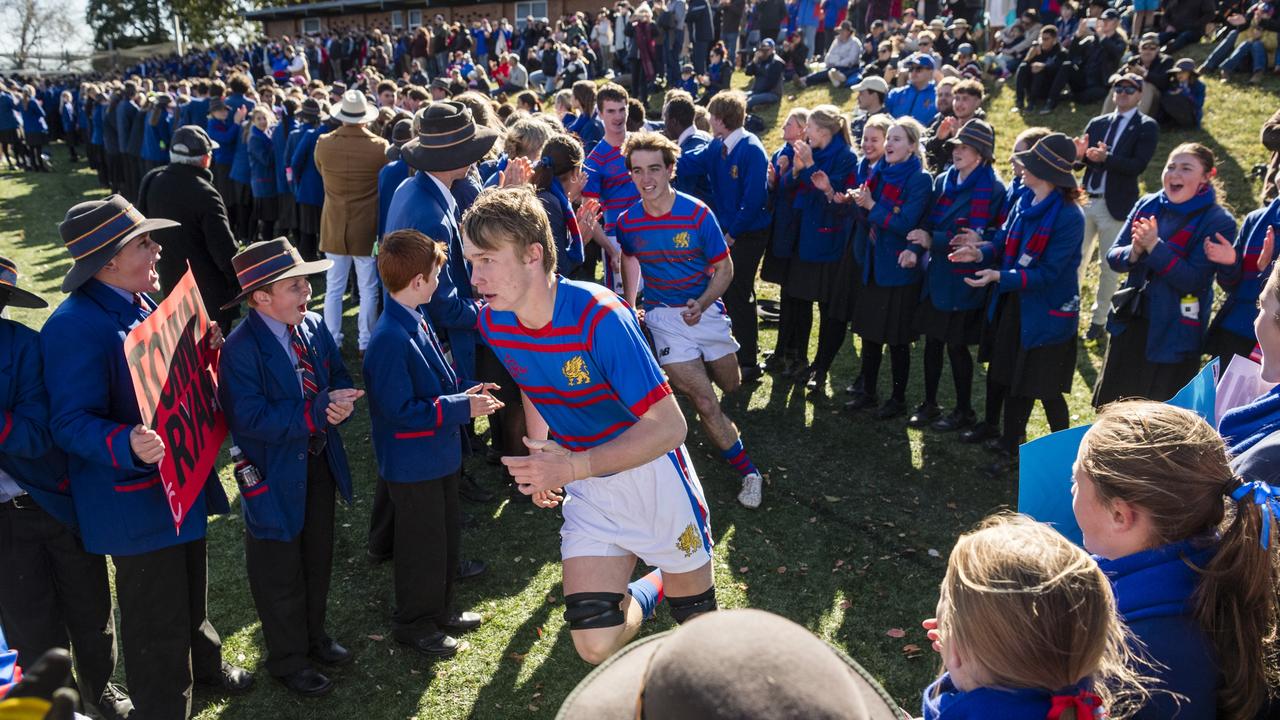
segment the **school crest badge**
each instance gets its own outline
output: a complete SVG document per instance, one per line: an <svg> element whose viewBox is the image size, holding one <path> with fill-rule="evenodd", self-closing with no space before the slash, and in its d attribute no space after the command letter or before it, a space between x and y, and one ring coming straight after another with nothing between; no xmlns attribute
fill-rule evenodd
<svg viewBox="0 0 1280 720"><path fill-rule="evenodd" d="M733 164L730 168L730 172L731 178L735 180L739 178L738 166Z"/></svg>
<svg viewBox="0 0 1280 720"><path fill-rule="evenodd" d="M703 544L701 538L693 524L689 524L681 534L676 542L677 549L684 553L685 557L689 557L702 548Z"/></svg>
<svg viewBox="0 0 1280 720"><path fill-rule="evenodd" d="M562 370L563 375L567 379L569 387L590 384L591 380L584 360L581 355L576 355L564 363Z"/></svg>
<svg viewBox="0 0 1280 720"><path fill-rule="evenodd" d="M674 236L673 243L676 248L689 248L689 232L680 232Z"/></svg>

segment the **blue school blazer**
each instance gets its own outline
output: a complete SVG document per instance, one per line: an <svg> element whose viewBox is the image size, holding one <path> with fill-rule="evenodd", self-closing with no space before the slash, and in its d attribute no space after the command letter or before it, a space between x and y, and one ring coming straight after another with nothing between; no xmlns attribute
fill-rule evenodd
<svg viewBox="0 0 1280 720"><path fill-rule="evenodd" d="M421 312L412 312L389 298L373 332L364 356L363 375L368 395L374 449L381 477L390 482L411 483L438 479L460 470L462 444L460 428L470 421L470 398L463 393L457 376L446 360L432 329L425 324Z"/></svg>
<svg viewBox="0 0 1280 720"><path fill-rule="evenodd" d="M98 280L92 278L65 299L46 322L40 334L45 384L49 394L51 434L55 443L67 452L71 491L85 548L91 553L127 556L148 552L204 538L208 514L227 512L229 508L222 486L213 472L176 534L157 465L143 464L132 452L129 440L132 428L142 422L133 384L122 349L126 334L150 313L135 305ZM144 295L143 303L152 310L156 304Z"/></svg>
<svg viewBox="0 0 1280 720"><path fill-rule="evenodd" d="M946 176L945 171L935 179L932 200L922 222L922 228L931 233L932 240L922 297L928 299L937 310L952 312L981 308L987 296L987 288L972 288L963 280L982 267L982 263L954 263L948 259L951 239L960 229L969 227L972 191L964 190L958 193L944 215L934 224L931 219L933 207L943 194ZM989 205L989 221L981 236L990 239L998 230L998 219L1005 204L1006 186L996 177Z"/></svg>
<svg viewBox="0 0 1280 720"><path fill-rule="evenodd" d="M242 506L247 530L257 539L289 541L302 530L305 518L309 435L319 431L327 433L326 455L340 494L349 503L352 498L352 484L345 450L337 428L328 424L325 415L331 389L354 387L335 342L318 314L308 312L299 328L304 343L311 349L319 393L310 401L304 400L297 372L287 352L256 312L250 312L225 341L219 366L219 393L233 441L260 471L264 481L242 494Z"/></svg>
<svg viewBox="0 0 1280 720"><path fill-rule="evenodd" d="M65 454L54 445L48 425L49 415L48 399L43 380L43 370L38 334L25 326L7 319L0 319L0 470L12 477L45 511L73 530L77 529Z"/></svg>
<svg viewBox="0 0 1280 720"><path fill-rule="evenodd" d="M903 268L898 263L898 257L904 249L917 248L906 240L907 233L919 226L931 204L932 178L922 169L907 180L901 191L902 203L896 212L891 211L887 203L880 203L883 186L876 189L876 204L869 210L857 209L853 246L864 284L885 287L910 285L923 278L923 269L919 263L913 268ZM871 240L871 227L876 227L876 240Z"/></svg>

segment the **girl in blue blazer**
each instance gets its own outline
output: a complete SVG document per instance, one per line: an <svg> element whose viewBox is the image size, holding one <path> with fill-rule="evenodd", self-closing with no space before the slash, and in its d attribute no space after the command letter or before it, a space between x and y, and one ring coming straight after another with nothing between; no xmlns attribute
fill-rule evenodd
<svg viewBox="0 0 1280 720"><path fill-rule="evenodd" d="M808 346L812 320L811 305L789 298L786 288L790 261L794 253L798 232L795 204L796 193L799 186L793 174L794 150L793 144L802 140L808 119L808 109L794 106L790 111L781 129L783 145L771 156L767 170L769 182L769 203L772 213L772 228L761 271L761 280L780 285L779 325L775 349L763 366L766 371L779 373L788 378L796 369L808 367Z"/></svg>
<svg viewBox="0 0 1280 720"><path fill-rule="evenodd" d="M147 113L143 130L143 139L141 149L141 155L145 169L150 170L168 164L169 160L169 145L173 132L176 128L176 113L171 109L172 99L168 94L161 94L156 96L154 103Z"/></svg>
<svg viewBox="0 0 1280 720"><path fill-rule="evenodd" d="M1004 404L1004 432L990 447L1003 457L987 470L1002 474L1016 464L1017 448L1022 441L1034 402L1040 400L1053 431L1065 429L1070 419L1064 395L1069 392L1074 374L1079 297L1077 276L1084 230L1084 217L1078 203L1080 194L1071 168L1076 155L1074 141L1060 133L1049 134L1013 157L1022 167L1022 178L1027 191L1018 198L993 241L957 247L948 258L953 262L980 262L985 266L964 281L972 287L994 286L987 308L988 334L979 359L989 361L987 382Z"/></svg>
<svg viewBox="0 0 1280 720"><path fill-rule="evenodd" d="M1162 175L1162 191L1143 197L1131 212L1106 259L1114 271L1129 274L1118 294L1138 295L1136 302L1114 301L1107 328L1111 337L1093 398L1095 408L1122 397L1140 397L1162 401L1170 398L1198 372L1203 341L1213 303L1214 263L1207 254L1229 256L1236 234L1236 222L1217 202L1213 180L1216 161L1212 150L1195 142L1173 148Z"/></svg>
<svg viewBox="0 0 1280 720"><path fill-rule="evenodd" d="M254 219L249 238L260 237L264 242L274 237L274 224L278 215L278 207L274 152L271 138L272 128L275 123L275 116L265 104L257 107L252 111L247 146Z"/></svg>
<svg viewBox="0 0 1280 720"><path fill-rule="evenodd" d="M53 170L46 160L44 149L49 140L49 131L45 112L32 86L27 85L24 89L21 102L22 108L21 114L28 153L28 161L31 168L47 172Z"/></svg>
<svg viewBox="0 0 1280 720"><path fill-rule="evenodd" d="M921 714L925 720L1083 720L1122 715L1145 695L1125 644L1126 632L1116 613L1116 603L1106 576L1092 557L1050 527L1024 516L998 515L987 519L977 530L960 536L950 556L937 607L938 616L923 623L946 670L923 694Z"/></svg>
<svg viewBox="0 0 1280 720"><path fill-rule="evenodd" d="M1232 248L1206 239L1205 250L1209 258L1215 265L1217 282L1227 295L1210 326L1205 349L1210 356L1223 358L1223 368L1233 354L1248 357L1253 353L1257 343L1254 321L1261 292L1273 265L1276 233L1280 225L1280 198L1266 206L1253 211L1245 217Z"/></svg>
<svg viewBox="0 0 1280 720"><path fill-rule="evenodd" d="M395 605L392 621L394 639L429 657L448 657L457 651L458 642L445 632L471 629L480 624L479 615L453 611L453 586L460 550L458 488L462 467L463 428L475 417L490 416L504 405L488 393L498 386L459 380L423 310L437 289L440 271L448 260L444 247L415 229L392 230L380 243L377 267L389 294L364 356L364 377L369 393L373 445L379 472L378 494L387 498L392 514Z"/></svg>
<svg viewBox="0 0 1280 720"><path fill-rule="evenodd" d="M83 106L78 105L71 91L65 90L59 94L59 113L63 139L68 148L70 156L70 162L78 162L77 145L85 139L81 135L87 128L87 124L82 121L86 119Z"/></svg>
<svg viewBox="0 0 1280 720"><path fill-rule="evenodd" d="M905 396L910 367L910 347L916 336L912 323L920 294L923 270L918 261L920 246L912 247L906 234L918 227L929 205L932 182L922 165L922 126L909 116L894 120L886 136L884 157L873 169L868 180L854 191L853 202L859 208L855 249L862 280L853 320L853 330L862 340L863 393L846 406L851 409L868 408L878 404L877 383L884 345L890 346L893 383L892 395L876 413L878 419L894 418L906 409Z"/></svg>
<svg viewBox="0 0 1280 720"><path fill-rule="evenodd" d="M1074 468L1073 507L1086 549L1093 553L1114 587L1118 611L1133 634L1133 646L1150 660L1150 700L1132 717L1144 720L1274 717L1267 709L1277 671L1277 575L1274 470L1267 462L1230 464L1228 448L1243 455L1268 433L1255 436L1254 411L1273 411L1258 407L1224 416L1220 433L1191 411L1152 401L1126 401L1105 406L1082 440Z"/></svg>
<svg viewBox="0 0 1280 720"><path fill-rule="evenodd" d="M907 422L913 428L930 424L936 430L948 432L971 426L977 421L972 406L973 357L968 347L979 343L987 291L963 282L978 266L949 260L952 245L981 242L994 236L1005 201L1005 187L992 166L995 136L992 126L977 118L966 123L949 143L953 163L934 180L932 208L920 227L907 234L910 240L929 249L923 296L915 318L915 329L925 336L924 362L925 398ZM951 414L942 418L937 399L945 349L950 360L957 404Z"/></svg>
<svg viewBox="0 0 1280 720"><path fill-rule="evenodd" d="M799 368L793 377L815 392L825 392L827 375L845 336L847 322L832 311L846 292L842 286L850 281L838 274L840 261L846 250L853 227L854 214L852 204L839 202L847 199L846 191L858 186L857 163L846 117L834 105L819 105L810 112L805 131L806 141L796 143L792 171L798 187L794 202L798 215L799 234L796 252L790 263L786 289L787 294L801 303L800 316L812 317L812 302L818 302L821 320L816 357L812 366Z"/></svg>
<svg viewBox="0 0 1280 720"><path fill-rule="evenodd" d="M277 236L290 236L297 226L296 217L295 197L288 181L287 171L289 166L287 151L288 139L298 125L297 112L299 103L293 98L286 98L281 105L282 109L279 122L274 125L270 133L275 181L277 213L273 234Z"/></svg>

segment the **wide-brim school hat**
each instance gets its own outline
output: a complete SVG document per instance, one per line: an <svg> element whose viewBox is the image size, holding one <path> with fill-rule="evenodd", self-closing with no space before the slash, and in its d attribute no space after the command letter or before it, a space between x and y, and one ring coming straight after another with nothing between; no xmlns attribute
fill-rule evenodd
<svg viewBox="0 0 1280 720"><path fill-rule="evenodd" d="M903 716L891 698L861 666L796 623L761 610L743 609L718 611L699 616L679 628L636 641L620 650L584 678L561 706L556 720L633 720L640 718L671 720L701 720L711 717L770 717L821 720L856 718L863 720L898 720Z"/></svg>
<svg viewBox="0 0 1280 720"><path fill-rule="evenodd" d="M294 246L284 236L268 241L260 241L252 244L233 257L232 262L242 292L220 308L226 310L236 306L255 291L277 281L325 272L334 264L329 259L306 262Z"/></svg>
<svg viewBox="0 0 1280 720"><path fill-rule="evenodd" d="M1063 133L1053 133L1040 140L1027 150L1014 155L1015 159L1031 174L1058 187L1069 188L1079 187L1073 171L1073 165L1076 159L1076 150L1075 143Z"/></svg>
<svg viewBox="0 0 1280 720"><path fill-rule="evenodd" d="M96 274L130 241L142 234L165 228L178 227L180 223L165 219L148 219L121 195L112 195L104 199L80 203L69 209L58 228L65 247L75 262L61 284L61 290L67 293L73 292Z"/></svg>
<svg viewBox="0 0 1280 720"><path fill-rule="evenodd" d="M378 115L378 108L369 104L364 94L358 90L348 90L342 96L342 100L338 107L331 112L332 118L348 124L365 124L373 121Z"/></svg>
<svg viewBox="0 0 1280 720"><path fill-rule="evenodd" d="M0 304L15 307L33 309L39 309L48 307L48 303L40 297L28 291L17 286L18 276L17 267L14 262L6 258L0 257L0 298L4 298L7 292L7 299Z"/></svg>
<svg viewBox="0 0 1280 720"><path fill-rule="evenodd" d="M994 156L995 132L991 125L983 120L976 118L968 120L957 132L955 136L951 138L945 143L948 149L952 149L957 145L968 145L974 149L980 154L984 161L991 162Z"/></svg>
<svg viewBox="0 0 1280 720"><path fill-rule="evenodd" d="M490 128L477 126L468 107L454 101L441 101L432 103L418 112L414 122L418 134L401 147L401 157L414 169L429 172L442 172L466 167L482 159L494 145L499 136L498 132Z"/></svg>

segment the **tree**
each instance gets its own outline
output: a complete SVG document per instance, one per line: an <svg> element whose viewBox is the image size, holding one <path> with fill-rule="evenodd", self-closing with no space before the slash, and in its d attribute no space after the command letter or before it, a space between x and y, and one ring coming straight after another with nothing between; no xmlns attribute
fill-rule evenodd
<svg viewBox="0 0 1280 720"><path fill-rule="evenodd" d="M86 20L95 30L94 44L103 49L113 45L118 48L167 42L172 39L172 19L176 15L181 23L183 35L191 42L220 41L244 25L240 16L245 0L95 0L89 0Z"/></svg>
<svg viewBox="0 0 1280 720"><path fill-rule="evenodd" d="M60 49L64 49L64 39L73 36L75 32L66 0L12 0L0 4L6 23L12 30L10 36L15 45L12 53L15 69L25 69L39 51L47 49L47 45L51 43Z"/></svg>

